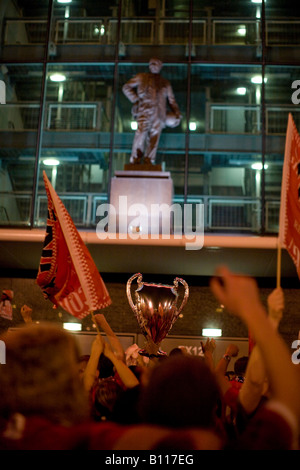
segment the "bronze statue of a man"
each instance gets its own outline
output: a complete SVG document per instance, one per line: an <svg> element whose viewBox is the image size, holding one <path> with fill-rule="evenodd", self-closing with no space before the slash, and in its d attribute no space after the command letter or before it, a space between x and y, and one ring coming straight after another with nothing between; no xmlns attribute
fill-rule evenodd
<svg viewBox="0 0 300 470"><path fill-rule="evenodd" d="M162 67L162 62L156 58L152 58L149 62L149 67L150 73L139 73L128 81L122 88L124 94L134 105L132 111L134 117L137 121L138 127L135 133L130 161L132 163L139 163L144 156L144 163L155 163L157 149L161 132L164 127L175 127L180 123L181 119L180 111L175 99L171 85L168 81L159 74ZM170 111L166 110L169 105Z"/></svg>

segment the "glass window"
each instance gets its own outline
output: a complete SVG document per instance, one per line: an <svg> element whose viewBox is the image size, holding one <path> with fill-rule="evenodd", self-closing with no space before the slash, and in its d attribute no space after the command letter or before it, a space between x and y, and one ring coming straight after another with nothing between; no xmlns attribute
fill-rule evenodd
<svg viewBox="0 0 300 470"><path fill-rule="evenodd" d="M261 117L261 95L262 81L261 68L256 66L192 65L191 72L191 98L189 126L188 189L188 200L201 201L205 204L206 229L216 230L231 226L231 229L256 231L260 228L261 192L261 178L253 172L252 164L262 161Z"/></svg>
<svg viewBox="0 0 300 470"><path fill-rule="evenodd" d="M41 2L25 2L21 0L17 0L13 2L1 2L0 9L0 14L2 19L0 27L1 33L2 49L1 53L3 61L22 60L26 59L30 61L43 59L44 55L47 38L48 8L48 0Z"/></svg>
<svg viewBox="0 0 300 470"><path fill-rule="evenodd" d="M51 36L51 42L49 46L49 57L54 60L58 57L62 60L84 60L87 58L97 60L107 58L111 59L114 58L117 39L118 21L117 17L118 11L118 1L106 2L94 2L87 0L65 2L62 0L54 0L53 7L53 16Z"/></svg>
<svg viewBox="0 0 300 470"><path fill-rule="evenodd" d="M283 166L285 144L288 119L288 114L291 113L298 129L300 130L300 91L299 81L300 71L299 67L283 66L266 66L265 101L265 111L266 133L265 141L266 153L265 161L266 165L265 174L265 200L266 232L274 232L278 231L280 201L281 193L282 165Z"/></svg>
<svg viewBox="0 0 300 470"><path fill-rule="evenodd" d="M298 2L279 0L274 0L271 2L265 1L266 23L265 29L266 33L265 42L266 46L266 60L270 63L283 63L298 64L298 60L296 52L300 44L300 10Z"/></svg>
<svg viewBox="0 0 300 470"><path fill-rule="evenodd" d="M188 48L190 24L189 13L189 1L181 2L177 2L157 0L144 1L134 0L130 0L122 3L119 54L121 59L130 60L140 59L151 54L159 55L161 59L168 60L178 58L182 59L188 57Z"/></svg>
<svg viewBox="0 0 300 470"><path fill-rule="evenodd" d="M276 136L285 136L288 118L288 113L292 112L296 124L300 129L300 100L299 85L300 67L281 66L277 65L275 66L266 66L266 73L265 94L266 108L266 134ZM283 147L278 149L282 154Z"/></svg>
<svg viewBox="0 0 300 470"><path fill-rule="evenodd" d="M193 65L191 70L191 109L189 126L191 133L191 140L190 144L192 148L194 147L193 140L193 136L200 133L217 134L260 134L261 130L260 119L261 91L262 73L260 67L254 66L245 66L223 65L216 66L204 65ZM234 139L230 139L230 145L232 146ZM224 144L226 139L222 139Z"/></svg>
<svg viewBox="0 0 300 470"><path fill-rule="evenodd" d="M93 224L95 220L96 201L107 199L109 167L111 114L112 110L113 78L114 65L108 64L98 64L84 65L52 65L48 67L47 76L46 99L39 177L41 182L42 170L46 171L53 185L65 204L75 222L79 225L86 225ZM39 194L36 218L38 224L44 223L43 216L47 215L44 209L45 200L45 193L43 189Z"/></svg>
<svg viewBox="0 0 300 470"><path fill-rule="evenodd" d="M245 63L246 61L261 60L261 4L251 2L251 0L241 0L234 2L208 1L204 2L193 2L192 23L192 33L191 56L194 60L217 60L223 62L225 54L228 61Z"/></svg>
<svg viewBox="0 0 300 470"><path fill-rule="evenodd" d="M0 78L5 84L6 104L0 105L0 210L0 218L1 224L8 225L24 224L29 226L31 214L32 192L34 181L34 172L37 150L36 146L40 115L41 89L43 73L41 65L29 64L23 65L19 64L1 64L0 69Z"/></svg>

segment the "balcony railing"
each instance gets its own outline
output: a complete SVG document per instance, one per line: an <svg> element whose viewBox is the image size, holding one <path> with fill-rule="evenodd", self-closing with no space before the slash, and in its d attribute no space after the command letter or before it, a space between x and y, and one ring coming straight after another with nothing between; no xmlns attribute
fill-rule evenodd
<svg viewBox="0 0 300 470"><path fill-rule="evenodd" d="M49 131L107 131L109 122L104 110L103 102L63 102L61 103L47 103L46 109L45 128ZM250 105L207 103L207 113L205 119L206 123L205 127L206 133L217 134L261 134L261 107L257 105ZM40 105L35 103L26 103L9 103L5 105L5 111L0 120L0 131L30 131L38 129ZM266 135L286 135L288 113L292 113L297 127L300 128L300 110L296 105L284 106L274 104L266 106ZM197 120L197 116L193 116L193 120Z"/></svg>
<svg viewBox="0 0 300 470"><path fill-rule="evenodd" d="M256 134L260 133L260 106L256 105L235 105L231 104L221 105L212 103L214 104L209 104L209 114L210 118L209 123L210 123L209 132L214 133L241 134Z"/></svg>
<svg viewBox="0 0 300 470"><path fill-rule="evenodd" d="M192 23L192 41L194 45L235 46L256 46L261 43L260 30L260 21L256 19L212 18L193 18ZM190 24L188 20L167 17L155 18L147 17L121 18L121 41L125 44L158 44L165 45L188 44ZM78 18L56 19L54 23L54 29L51 40L58 44L116 44L118 20L107 17L95 18ZM28 18L16 19L9 18L5 22L4 45L32 45L45 44L47 35L47 21L43 19L34 19ZM277 20L266 20L266 45L275 47L279 46L294 47L300 44L300 20L293 19Z"/></svg>
<svg viewBox="0 0 300 470"><path fill-rule="evenodd" d="M102 110L102 103L76 103L48 103L47 110L47 129L66 130L101 130Z"/></svg>
<svg viewBox="0 0 300 470"><path fill-rule="evenodd" d="M204 204L204 230L209 231L252 232L258 233L261 229L261 199L257 198L241 197L225 197L201 196L199 197L189 198L189 204ZM95 228L100 219L96 216L98 206L107 202L107 194L86 193L82 194L68 193L59 193L59 196L70 214L77 227L93 227ZM25 225L29 225L30 209L32 198L32 193L16 192L0 192L0 225L4 226L21 224ZM267 200L265 206L265 228L268 233L278 233L280 200ZM41 227L46 226L47 214L47 199L46 195L38 195L36 207L36 226ZM174 202L182 203L181 200L175 198Z"/></svg>

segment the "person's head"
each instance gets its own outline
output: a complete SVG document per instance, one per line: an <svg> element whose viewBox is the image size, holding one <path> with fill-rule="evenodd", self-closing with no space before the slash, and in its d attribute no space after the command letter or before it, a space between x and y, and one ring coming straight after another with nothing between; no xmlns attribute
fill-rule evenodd
<svg viewBox="0 0 300 470"><path fill-rule="evenodd" d="M154 57L150 59L149 64L149 69L151 73L157 74L161 71L163 63L162 65L162 63L158 58Z"/></svg>
<svg viewBox="0 0 300 470"><path fill-rule="evenodd" d="M237 376L241 376L245 375L248 362L248 356L242 356L235 361L234 366L234 371Z"/></svg>
<svg viewBox="0 0 300 470"><path fill-rule="evenodd" d="M108 420L112 419L114 412L114 408L117 401L123 392L121 385L112 377L108 377L99 381L97 387L95 391L94 402L94 418L97 420Z"/></svg>
<svg viewBox="0 0 300 470"><path fill-rule="evenodd" d="M12 301L14 295L12 290L4 290L2 291L1 300L7 300Z"/></svg>
<svg viewBox="0 0 300 470"><path fill-rule="evenodd" d="M104 353L101 353L98 363L98 368L99 378L103 379L106 378L112 377L115 373L114 366L111 360L107 357L106 357Z"/></svg>
<svg viewBox="0 0 300 470"><path fill-rule="evenodd" d="M188 354L186 350L186 348L182 347L176 347L174 348L170 351L169 356L170 357L177 355L186 355Z"/></svg>
<svg viewBox="0 0 300 470"><path fill-rule="evenodd" d="M144 422L165 426L176 427L188 427L199 426L208 427L213 426L220 397L219 389L214 375L201 357L189 355L176 355L164 361L154 368L150 376L148 385L142 390L139 402L139 410L141 417Z"/></svg>
<svg viewBox="0 0 300 470"><path fill-rule="evenodd" d="M63 329L53 324L34 324L26 325L15 330L8 331L1 339L4 341L6 349L6 364L0 365L0 417L7 420L16 413L22 414L26 417L35 415L43 417L57 423L74 423L86 418L88 410L88 403L79 379L78 370L78 355L77 345L73 337Z"/></svg>

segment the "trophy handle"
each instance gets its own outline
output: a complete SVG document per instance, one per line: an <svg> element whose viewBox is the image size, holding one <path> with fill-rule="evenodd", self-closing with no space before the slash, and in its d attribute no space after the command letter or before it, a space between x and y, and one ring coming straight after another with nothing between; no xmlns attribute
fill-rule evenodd
<svg viewBox="0 0 300 470"><path fill-rule="evenodd" d="M181 278L176 277L174 281L174 284L177 292L178 284L179 282L184 286L185 290L184 297L180 306L177 310L176 315L178 317L184 307L185 306L189 296L189 287L186 281Z"/></svg>
<svg viewBox="0 0 300 470"><path fill-rule="evenodd" d="M133 301L132 299L131 292L131 285L134 279L138 278L137 281L139 285L142 281L142 274L140 273L136 273L127 281L126 290L127 297L129 302L130 306L135 313L136 311L136 306Z"/></svg>

